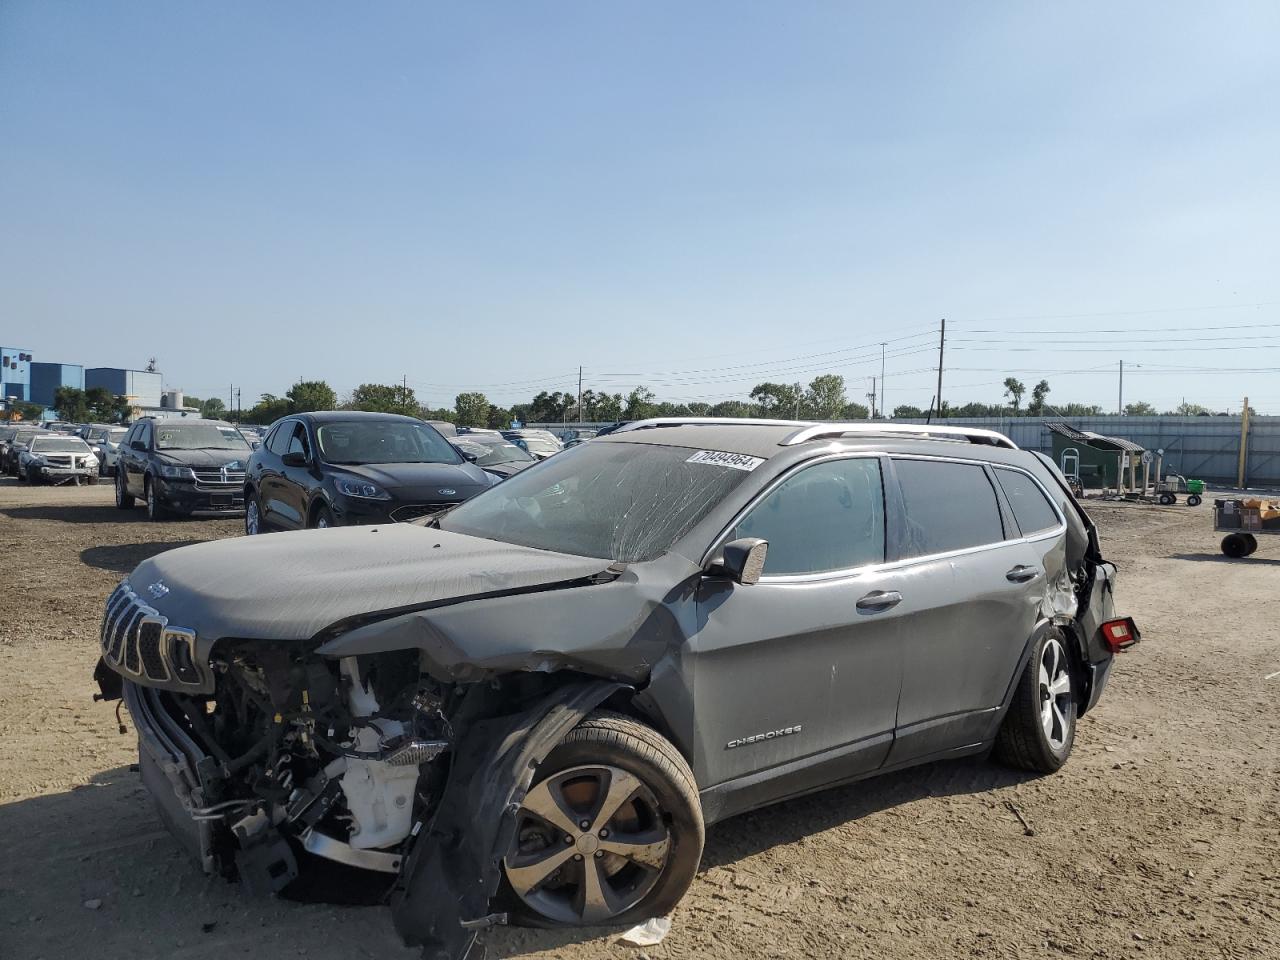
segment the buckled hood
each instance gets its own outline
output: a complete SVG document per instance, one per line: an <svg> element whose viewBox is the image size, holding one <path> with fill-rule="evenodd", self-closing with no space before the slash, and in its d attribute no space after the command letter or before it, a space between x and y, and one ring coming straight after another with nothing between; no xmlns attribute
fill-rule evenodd
<svg viewBox="0 0 1280 960"><path fill-rule="evenodd" d="M301 531L209 542L168 551L140 564L128 578L135 592L174 625L196 630L202 651L219 638L306 640L339 621L408 608L578 580L605 570L609 562L500 543L411 524Z"/></svg>

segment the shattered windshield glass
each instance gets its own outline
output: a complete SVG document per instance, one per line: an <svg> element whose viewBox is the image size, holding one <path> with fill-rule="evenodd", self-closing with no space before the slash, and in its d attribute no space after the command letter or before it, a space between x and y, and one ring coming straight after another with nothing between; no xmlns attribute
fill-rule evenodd
<svg viewBox="0 0 1280 960"><path fill-rule="evenodd" d="M699 452L685 448L639 443L598 443L577 446L509 479L457 507L439 521L440 529L567 554L638 563L658 557L748 476L743 470L695 459Z"/></svg>

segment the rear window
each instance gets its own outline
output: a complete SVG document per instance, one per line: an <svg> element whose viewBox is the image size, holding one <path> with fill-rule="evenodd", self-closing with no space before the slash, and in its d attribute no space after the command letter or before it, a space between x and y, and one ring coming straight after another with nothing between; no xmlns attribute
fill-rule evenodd
<svg viewBox="0 0 1280 960"><path fill-rule="evenodd" d="M1011 507L1022 535L1027 536L1057 527L1061 522L1055 510L1038 485L1027 475L1017 471L998 469L994 473Z"/></svg>
<svg viewBox="0 0 1280 960"><path fill-rule="evenodd" d="M996 494L982 466L936 460L894 460L895 470L903 496L907 523L905 556L912 557L941 553L1000 542L1005 538Z"/></svg>

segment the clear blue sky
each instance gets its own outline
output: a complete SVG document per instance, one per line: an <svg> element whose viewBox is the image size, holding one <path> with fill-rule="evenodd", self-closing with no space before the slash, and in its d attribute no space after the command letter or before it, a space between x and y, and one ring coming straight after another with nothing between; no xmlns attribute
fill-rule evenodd
<svg viewBox="0 0 1280 960"><path fill-rule="evenodd" d="M441 405L471 387L504 404L574 385L582 363L587 386L621 392L646 382L664 399L742 398L755 382L842 372L860 395L889 340L887 403L929 404L937 318L949 318L947 399L996 401L1004 374L1051 381L1051 400L1116 403L1116 360L1126 359L1126 398L1170 406L1185 398L1238 410L1241 394L1280 414L1280 4L1264 3L494 3L0 2L0 342L31 348L37 359L138 367L155 354L169 383L195 395L282 392L299 377L327 379L337 390L407 376L420 398Z"/></svg>

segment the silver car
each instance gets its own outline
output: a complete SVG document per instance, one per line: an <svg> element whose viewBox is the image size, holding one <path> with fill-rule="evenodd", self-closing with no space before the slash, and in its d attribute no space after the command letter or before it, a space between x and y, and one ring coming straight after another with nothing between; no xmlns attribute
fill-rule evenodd
<svg viewBox="0 0 1280 960"><path fill-rule="evenodd" d="M1139 639L1135 624L1113 612L1115 568L1102 557L1094 527L1050 461L987 431L932 426L708 420L640 421L539 463L427 522L302 532L197 544L143 562L107 600L97 678L106 698L123 697L138 728L142 776L171 826L209 871L236 875L253 892L281 891L309 867L295 849L383 876L399 932L434 956L465 957L484 926L507 920L545 925L628 923L669 912L697 872L706 824L791 797L920 763L987 753L1022 769L1050 774L1068 760L1080 718L1100 699L1116 653Z"/></svg>

